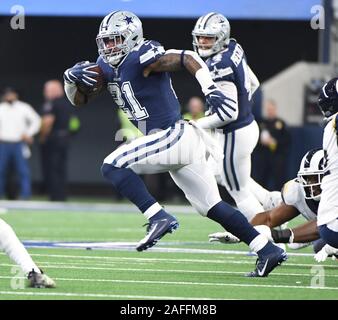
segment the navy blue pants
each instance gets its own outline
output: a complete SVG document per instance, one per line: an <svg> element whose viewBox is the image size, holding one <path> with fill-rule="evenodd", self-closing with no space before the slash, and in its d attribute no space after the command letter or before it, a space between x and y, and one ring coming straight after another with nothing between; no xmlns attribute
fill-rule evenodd
<svg viewBox="0 0 338 320"><path fill-rule="evenodd" d="M327 227L327 225L322 225L320 226L319 227L319 232L322 239L324 239L324 241L330 245L335 248L338 248L338 232L334 231Z"/></svg>
<svg viewBox="0 0 338 320"><path fill-rule="evenodd" d="M0 198L4 198L7 172L7 170L11 161L13 163L13 167L17 174L19 180L20 188L20 198L25 199L29 198L31 195L31 185L30 172L28 164L26 160L23 155L23 150L24 144L20 142L18 143L14 143L0 142Z"/></svg>

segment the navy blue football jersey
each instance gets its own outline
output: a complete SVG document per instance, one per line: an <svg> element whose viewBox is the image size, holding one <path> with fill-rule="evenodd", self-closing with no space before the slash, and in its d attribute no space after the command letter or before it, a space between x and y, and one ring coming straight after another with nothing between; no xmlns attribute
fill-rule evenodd
<svg viewBox="0 0 338 320"><path fill-rule="evenodd" d="M103 71L108 90L111 94L116 105L125 112L129 119L142 133L147 134L151 131L153 132L157 129L166 129L171 126L181 118L180 109L180 105L172 85L170 76L168 72L155 73L151 73L146 79L143 75L143 69L154 62L165 53L164 49L157 41L147 40L136 46L116 68L111 67L109 64L105 63L101 57L98 58L97 63Z"/></svg>
<svg viewBox="0 0 338 320"><path fill-rule="evenodd" d="M229 132L245 126L251 123L255 119L252 113L251 90L251 83L247 68L247 64L245 54L241 46L237 43L235 39L231 39L227 49L213 56L206 61L206 63L211 73L212 78L215 82L226 81L233 82L237 88L239 113L237 120L229 123L225 126L223 128L225 132Z"/></svg>

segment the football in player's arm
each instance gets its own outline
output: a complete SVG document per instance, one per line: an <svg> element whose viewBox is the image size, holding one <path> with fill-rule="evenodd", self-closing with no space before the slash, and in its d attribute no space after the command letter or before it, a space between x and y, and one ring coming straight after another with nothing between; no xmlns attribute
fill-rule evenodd
<svg viewBox="0 0 338 320"><path fill-rule="evenodd" d="M183 121L178 100L172 85L168 71L174 71L185 68L197 79L209 105L219 112L226 109L226 97L216 86L210 75L208 68L203 61L195 52L187 50L166 50L156 41L144 39L142 24L137 16L127 11L113 11L102 20L97 38L96 37L99 54L96 64L80 63L64 72L66 95L73 105L85 104L89 98L81 86L93 87L93 91L100 93L98 82L102 83L99 74L102 70L107 89L111 94L116 106L123 110L133 124L141 130L144 136L122 145L106 157L101 168L102 175L125 197L135 204L148 220L147 235L138 243L136 250L142 251L154 246L162 237L178 228L179 224L176 218L167 212L149 192L139 174L152 174L169 171L174 181L183 191L189 201L200 214L220 224L224 228L234 233L254 251L258 253L258 262L254 271L248 275L252 277L264 277L287 258L284 251L275 246L251 226L241 212L234 209L221 200L213 173L206 165L206 152L217 158L218 150L213 145L211 137L195 123Z"/></svg>

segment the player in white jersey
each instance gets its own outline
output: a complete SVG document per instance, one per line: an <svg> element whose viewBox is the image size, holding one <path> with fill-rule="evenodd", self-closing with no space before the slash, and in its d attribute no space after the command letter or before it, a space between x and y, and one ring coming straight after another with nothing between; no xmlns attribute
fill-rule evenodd
<svg viewBox="0 0 338 320"><path fill-rule="evenodd" d="M324 131L323 141L323 145L325 160L325 171L322 183L322 195L320 204L318 210L318 218L317 222L320 234L327 244L324 248L324 254L328 252L333 252L338 253L338 168L338 133L337 129L338 119L338 78L334 78L324 85L319 96L318 104L325 118L324 119L326 123Z"/></svg>
<svg viewBox="0 0 338 320"><path fill-rule="evenodd" d="M258 141L259 133L259 128L252 113L252 95L259 86L259 81L247 63L244 51L234 38L230 38L230 25L227 19L219 13L211 12L198 19L192 32L194 49L201 57L205 59L211 75L217 86L227 98L223 110L217 110L209 105L210 116L200 119L196 122L203 128L215 128L214 136L218 141L220 146L224 152L224 159L216 162L210 157L208 163L214 170L218 183L224 186L235 201L237 206L250 221L257 213L264 211L262 204L269 198L264 195L276 196L280 200L280 193L270 194L250 178L251 170L251 155Z"/></svg>
<svg viewBox="0 0 338 320"><path fill-rule="evenodd" d="M0 250L2 250L22 269L23 273L27 276L29 287L42 288L55 288L55 282L40 270L36 265L25 248L17 237L13 230L4 220L0 219Z"/></svg>
<svg viewBox="0 0 338 320"><path fill-rule="evenodd" d="M323 172L324 152L320 149L313 149L306 153L301 162L300 169L297 178L290 180L283 186L281 194L282 194L283 203L271 210L257 214L251 221L254 226L263 225L273 228L281 225L300 215L310 222L293 229L271 230L274 242L279 243L309 242L319 238L316 222L317 218L317 211L320 199L321 190L320 185ZM217 241L226 242L227 233L216 233L209 236L212 241ZM267 231L270 237L270 231ZM234 237L232 241L236 241Z"/></svg>
<svg viewBox="0 0 338 320"><path fill-rule="evenodd" d="M261 226L257 229L265 233L268 237L272 238L275 243L287 243L302 247L307 243L309 243L320 238L317 226L317 214L321 196L321 183L324 173L324 150L317 148L309 151L305 154L301 162L297 177L287 182L282 189L282 193L283 203L272 210L257 214L250 222L255 226ZM300 215L302 215L308 222L291 229L274 230L273 228L281 225ZM237 239L228 233L217 233L209 235L210 241L229 243L238 242ZM322 239L321 239L315 242L314 249L316 253L326 244ZM261 227L263 225L268 226L268 228Z"/></svg>

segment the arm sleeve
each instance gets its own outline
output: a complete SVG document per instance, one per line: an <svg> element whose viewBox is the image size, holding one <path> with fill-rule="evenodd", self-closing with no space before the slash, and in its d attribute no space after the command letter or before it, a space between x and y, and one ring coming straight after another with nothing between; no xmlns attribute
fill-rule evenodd
<svg viewBox="0 0 338 320"><path fill-rule="evenodd" d="M75 96L77 91L77 87L76 84L72 83L67 83L69 82L64 81L64 88L66 95L68 99L71 103L71 104L75 106Z"/></svg>
<svg viewBox="0 0 338 320"><path fill-rule="evenodd" d="M247 66L249 75L251 86L251 93L254 94L254 93L258 88L260 84L260 83L257 77L249 66L248 64Z"/></svg>
<svg viewBox="0 0 338 320"><path fill-rule="evenodd" d="M221 111L222 120L218 114L214 113L209 116L202 118L196 121L201 127L205 129L210 128L215 128L223 126L231 122L236 120L238 117L238 108L237 89L234 83L229 81L221 81L217 82L217 86L227 98L226 103L228 105L224 105L225 113Z"/></svg>

